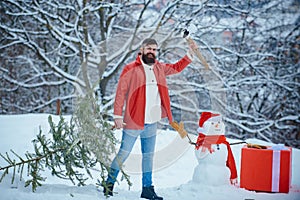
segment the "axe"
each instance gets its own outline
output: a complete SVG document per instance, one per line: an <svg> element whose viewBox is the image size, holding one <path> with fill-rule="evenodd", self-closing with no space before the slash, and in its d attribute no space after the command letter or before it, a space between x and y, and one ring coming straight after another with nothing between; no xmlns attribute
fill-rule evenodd
<svg viewBox="0 0 300 200"><path fill-rule="evenodd" d="M195 54L204 66L207 71L209 68L209 66L207 62L199 50L198 46L197 48L192 49ZM190 45L194 43L195 45L196 43L189 35L189 31L186 29L184 29L183 38L185 38Z"/></svg>

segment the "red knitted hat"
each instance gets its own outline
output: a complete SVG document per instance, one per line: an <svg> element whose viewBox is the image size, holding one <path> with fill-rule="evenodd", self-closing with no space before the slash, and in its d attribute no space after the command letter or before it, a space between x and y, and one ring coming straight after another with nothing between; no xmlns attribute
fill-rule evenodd
<svg viewBox="0 0 300 200"><path fill-rule="evenodd" d="M208 119L213 117L220 116L220 114L216 114L209 112L202 112L201 116L199 120L199 127L203 127L204 122L208 120Z"/></svg>

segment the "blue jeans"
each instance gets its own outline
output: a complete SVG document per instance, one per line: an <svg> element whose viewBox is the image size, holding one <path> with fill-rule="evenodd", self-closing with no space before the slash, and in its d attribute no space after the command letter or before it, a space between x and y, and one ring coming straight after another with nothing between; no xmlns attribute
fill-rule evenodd
<svg viewBox="0 0 300 200"><path fill-rule="evenodd" d="M157 122L152 124L145 124L145 125L143 130L134 130L124 129L122 133L122 138L121 145L119 151L113 161L108 175L107 182L114 184L119 173L120 168L128 157L135 143L136 139L140 136L141 143L142 159L142 183L143 187L147 187L152 186L152 180L153 158L154 153L156 140Z"/></svg>

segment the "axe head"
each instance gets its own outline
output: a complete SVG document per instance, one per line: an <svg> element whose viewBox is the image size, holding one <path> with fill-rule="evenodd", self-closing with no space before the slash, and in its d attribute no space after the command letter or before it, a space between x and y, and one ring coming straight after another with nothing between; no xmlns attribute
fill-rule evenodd
<svg viewBox="0 0 300 200"><path fill-rule="evenodd" d="M186 29L184 29L183 32L183 38L185 38L189 35L189 31Z"/></svg>

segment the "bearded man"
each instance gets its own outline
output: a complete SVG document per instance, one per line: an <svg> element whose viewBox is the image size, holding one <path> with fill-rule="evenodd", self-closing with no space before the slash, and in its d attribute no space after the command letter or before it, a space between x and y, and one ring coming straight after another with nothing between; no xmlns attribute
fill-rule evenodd
<svg viewBox="0 0 300 200"><path fill-rule="evenodd" d="M172 122L172 116L166 76L181 72L188 64L192 62L193 53L192 49L195 49L195 44L190 44L190 49L184 57L174 64L161 63L156 59L158 47L156 40L151 38L147 38L142 43L139 54L137 55L136 60L126 65L121 73L117 88L114 105L114 122L117 129L123 128L121 145L118 153L112 163L106 182L106 186L103 191L106 196L112 196L115 183L121 167L129 155L137 138L140 136L142 156L142 189L141 198L156 200L162 200L163 198L158 196L154 190L152 179L153 162L153 158L155 147L157 127L157 123L163 118L167 117L170 123ZM124 103L126 109L123 111Z"/></svg>

